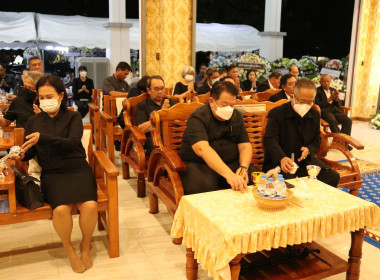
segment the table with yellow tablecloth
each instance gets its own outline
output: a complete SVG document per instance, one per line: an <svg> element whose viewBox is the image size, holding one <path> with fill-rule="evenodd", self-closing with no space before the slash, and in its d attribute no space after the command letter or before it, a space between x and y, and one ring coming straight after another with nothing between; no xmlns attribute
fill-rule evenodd
<svg viewBox="0 0 380 280"><path fill-rule="evenodd" d="M185 196L181 200L175 215L171 233L171 238L178 238L183 237L183 244L192 249L195 258L214 279L231 279L229 262L240 254L250 253L314 241L319 238L327 238L333 235L362 229L366 226L380 223L380 209L374 204L327 185L319 181L310 181L306 178L289 180L288 182L295 185L295 199L289 203L287 209L276 212L269 212L259 209L252 193L252 187L245 193L238 192L231 189Z"/></svg>

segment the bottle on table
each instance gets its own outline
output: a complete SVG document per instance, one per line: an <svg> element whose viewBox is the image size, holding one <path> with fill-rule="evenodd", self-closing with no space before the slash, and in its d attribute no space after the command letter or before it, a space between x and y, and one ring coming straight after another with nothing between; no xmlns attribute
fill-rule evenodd
<svg viewBox="0 0 380 280"><path fill-rule="evenodd" d="M265 197L267 197L271 199L275 198L275 193L274 182L273 178L268 178L267 181L265 193Z"/></svg>
<svg viewBox="0 0 380 280"><path fill-rule="evenodd" d="M266 182L267 181L266 176L264 173L260 178L257 184L257 194L260 196L265 196Z"/></svg>
<svg viewBox="0 0 380 280"><path fill-rule="evenodd" d="M286 188L287 190L284 180L284 178L279 178L278 181L275 186L275 190L276 194L275 193L275 198L279 199L283 199L286 198Z"/></svg>

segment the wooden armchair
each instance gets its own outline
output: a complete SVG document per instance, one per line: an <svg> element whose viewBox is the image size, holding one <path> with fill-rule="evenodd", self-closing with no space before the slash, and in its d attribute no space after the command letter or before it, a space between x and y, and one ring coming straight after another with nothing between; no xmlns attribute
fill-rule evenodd
<svg viewBox="0 0 380 280"><path fill-rule="evenodd" d="M321 120L321 124L325 133L328 133L329 123L322 119ZM347 117L349 114L350 109L351 111L351 107L341 106L339 106L340 109Z"/></svg>
<svg viewBox="0 0 380 280"><path fill-rule="evenodd" d="M123 132L117 121L118 113L120 113L122 107L121 105L123 100L127 97L128 93L122 93L124 94L111 95L104 95L104 111L100 111L100 125L99 129L100 135L100 150L104 152L110 158L113 163L115 163L114 141L121 140ZM120 104L120 106L116 105ZM119 107L119 109L116 108Z"/></svg>
<svg viewBox="0 0 380 280"><path fill-rule="evenodd" d="M256 100L257 101L268 101L271 96L281 91L280 89L276 89L272 90L273 89L269 89L263 92L258 92L253 94L252 99Z"/></svg>
<svg viewBox="0 0 380 280"><path fill-rule="evenodd" d="M98 186L97 195L98 193L98 226L99 230L107 229L108 247L108 253L110 258L119 257L119 231L118 208L118 187L117 182L118 170L102 151L93 151L93 144L90 124L85 124L82 141L87 153L87 158L96 178ZM30 221L52 218L52 210L49 204L45 203L42 207L32 210L30 210L18 204L16 200L14 180L14 175L12 170L8 169L9 174L7 177L7 182L10 213L4 213L0 214L0 225L12 224ZM15 128L15 145L22 145L24 138L24 128ZM25 162L18 162L15 165L20 169L27 173L27 166ZM78 214L76 209L73 214Z"/></svg>
<svg viewBox="0 0 380 280"><path fill-rule="evenodd" d="M147 177L147 187L149 195L150 205L150 213L154 214L158 212L158 197L167 207L169 212L173 216L178 206L180 200L184 193L181 180L179 176L179 172L184 171L186 167L178 155L182 140L183 133L186 128L186 121L194 110L204 105L198 102L180 103L170 108L152 112L150 118L153 128L152 132L153 144L157 147L151 153L148 164Z"/></svg>
<svg viewBox="0 0 380 280"><path fill-rule="evenodd" d="M194 100L195 102L199 102L205 104L207 103L210 97L210 92L200 95L198 95L194 96Z"/></svg>
<svg viewBox="0 0 380 280"><path fill-rule="evenodd" d="M137 105L148 97L149 93L144 93L139 96L126 99L123 102L124 113L123 113L125 125L126 125L123 132L121 143L121 150L120 155L122 164L123 176L124 179L130 179L129 170L129 166L132 167L137 175L137 197L145 197L145 181L147 165L144 148L144 144L147 140L145 134L140 131L136 124Z"/></svg>
<svg viewBox="0 0 380 280"><path fill-rule="evenodd" d="M100 119L99 112L102 108L103 89L93 89L92 94L92 100L93 102L88 104L89 108L89 117L92 130L93 139L95 143L95 148L96 150L100 150L100 135L99 131Z"/></svg>
<svg viewBox="0 0 380 280"><path fill-rule="evenodd" d="M239 93L239 95L243 101L244 100L251 99L251 96L257 92L254 91L243 91Z"/></svg>

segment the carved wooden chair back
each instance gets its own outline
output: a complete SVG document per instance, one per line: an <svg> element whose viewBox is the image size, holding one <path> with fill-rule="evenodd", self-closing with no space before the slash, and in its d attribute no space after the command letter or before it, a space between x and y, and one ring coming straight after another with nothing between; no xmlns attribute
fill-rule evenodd
<svg viewBox="0 0 380 280"><path fill-rule="evenodd" d="M241 96L242 100L252 99L251 98L252 94L257 93L254 91L243 91L238 94Z"/></svg>
<svg viewBox="0 0 380 280"><path fill-rule="evenodd" d="M141 102L147 99L149 95L150 94L146 92L138 96L125 99L122 104L124 109L123 115L125 124L127 126L131 126L136 125L137 105Z"/></svg>
<svg viewBox="0 0 380 280"><path fill-rule="evenodd" d="M193 111L198 108L205 104L197 102L193 102L191 103L179 103L170 108L152 112L150 119L153 128L151 132L154 146L162 148L163 147L170 148L178 153L181 146L183 134L186 128L187 120Z"/></svg>
<svg viewBox="0 0 380 280"><path fill-rule="evenodd" d="M282 90L278 89L272 90L273 89L269 89L263 92L256 92L258 93L254 94L253 99L254 99L261 102L264 101L268 101L271 96L277 93Z"/></svg>
<svg viewBox="0 0 380 280"><path fill-rule="evenodd" d="M210 97L210 92L200 95L193 96L195 97L194 98L195 102L199 102L205 104L207 103Z"/></svg>

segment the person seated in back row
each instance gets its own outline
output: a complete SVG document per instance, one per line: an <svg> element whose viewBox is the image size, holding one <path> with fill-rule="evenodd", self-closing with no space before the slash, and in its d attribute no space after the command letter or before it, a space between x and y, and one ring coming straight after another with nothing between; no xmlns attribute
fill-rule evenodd
<svg viewBox="0 0 380 280"><path fill-rule="evenodd" d="M269 79L268 79L261 83L259 85L257 88L257 92L263 92L269 89L278 89L279 87L281 76L281 75L279 72L275 71L270 74Z"/></svg>
<svg viewBox="0 0 380 280"><path fill-rule="evenodd" d="M265 149L263 171L265 172L274 168L280 166L285 179L308 176L306 165L316 165L322 168L317 177L320 181L337 188L341 175L314 156L320 148L321 141L320 132L320 116L318 111L312 107L316 94L316 88L314 82L307 79L300 79L295 84L293 97L291 101L286 103L271 110L268 115L268 119L263 140ZM299 167L293 175L292 172L294 163ZM294 153L294 162L290 159Z"/></svg>
<svg viewBox="0 0 380 280"><path fill-rule="evenodd" d="M218 81L219 81L219 73L217 69L216 71L216 68L211 67L207 69L206 74L207 79L206 80L203 86L202 86L198 89L197 94L198 95L204 94L210 92L211 89L214 84Z"/></svg>
<svg viewBox="0 0 380 280"><path fill-rule="evenodd" d="M198 88L196 83L194 83L195 71L193 67L191 66L186 66L182 71L182 76L183 80L176 83L172 94L178 97L186 98L187 93L196 93Z"/></svg>
<svg viewBox="0 0 380 280"><path fill-rule="evenodd" d="M280 84L281 91L273 95L269 98L269 101L274 102L276 102L282 99L284 99L291 100L293 96L293 90L296 82L296 78L292 75L290 74L286 74L281 77Z"/></svg>
<svg viewBox="0 0 380 280"><path fill-rule="evenodd" d="M141 102L137 105L137 109L136 120L138 127L142 133L145 133L147 140L144 146L146 152L146 156L149 156L154 147L153 144L150 132L151 127L151 123L149 119L151 113L158 110L168 108L176 104L176 101L173 99L164 98L165 89L165 85L164 81L162 77L158 75L153 75L148 79L146 84L149 95L147 99Z"/></svg>
<svg viewBox="0 0 380 280"><path fill-rule="evenodd" d="M87 67L83 65L81 65L78 69L79 74L79 78L74 78L72 82L72 90L74 97L74 101L78 108L78 110L83 118L86 116L89 111L89 107L88 104L92 102L92 92L94 88L94 84L92 79L88 78L87 73Z"/></svg>
<svg viewBox="0 0 380 280"><path fill-rule="evenodd" d="M187 120L187 126L182 139L182 143L179 155L186 165L186 171L180 173L181 178L185 194L192 194L230 188L237 190L243 191L247 190L248 181L252 184L250 173L259 170L251 164L252 156L252 148L246 130L242 114L233 108L238 94L238 90L235 85L230 82L222 81L214 84L211 90L208 103L201 107L195 110Z"/></svg>

